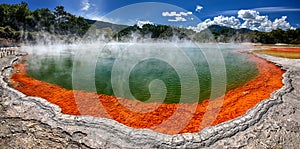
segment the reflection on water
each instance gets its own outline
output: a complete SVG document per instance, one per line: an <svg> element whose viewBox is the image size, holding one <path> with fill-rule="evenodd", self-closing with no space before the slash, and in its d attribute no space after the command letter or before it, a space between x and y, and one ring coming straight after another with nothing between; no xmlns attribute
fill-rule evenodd
<svg viewBox="0 0 300 149"><path fill-rule="evenodd" d="M258 73L254 62L247 61L247 56L234 51L239 50L246 47L241 46L224 44L224 45L208 45L200 45L200 48L195 46L184 46L180 47L191 61L197 73L200 86L200 97L199 101L210 98L211 79L211 75L208 63L202 51L203 50L209 50L213 48L217 48L221 50L225 61L227 80L226 91L240 86L253 78ZM167 103L175 103L179 102L181 91L181 83L177 71L169 64L165 61L150 57L141 61L133 66L129 76L129 87L132 94L135 98L142 101L146 101L151 97L149 89L149 86L153 80L161 80L165 85L165 89L157 90L163 92L167 92L164 102ZM28 63L27 71L30 76L36 79L51 83L56 84L68 89L72 89L72 78L73 62L76 50L83 50L87 48L92 51L99 50L99 49L91 47L68 47L56 52L45 54L46 53L41 54L37 52L32 52L28 57L26 63ZM82 78L89 77L95 77L95 84L98 93L110 95L114 95L111 80L112 68L117 59L121 59L124 64L131 61L138 55L143 55L145 51L138 49L126 49L123 44L108 45L98 53L96 63L95 76L89 76L89 74L82 73ZM156 49L146 49L157 54L164 54L168 58L172 58L173 51L170 50L166 53ZM195 87L195 81L193 80L188 82L190 88ZM82 59L82 61L96 61L92 59ZM182 65L182 70L184 70L186 66ZM175 60L180 64L180 59ZM162 99L158 99L155 101L162 101ZM151 92L153 97L156 94ZM143 47L152 47L146 45ZM190 72L184 72L187 74Z"/></svg>

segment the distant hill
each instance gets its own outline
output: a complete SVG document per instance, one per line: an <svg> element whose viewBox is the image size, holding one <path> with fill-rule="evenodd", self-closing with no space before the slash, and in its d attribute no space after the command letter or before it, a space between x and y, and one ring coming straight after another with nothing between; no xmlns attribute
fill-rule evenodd
<svg viewBox="0 0 300 149"><path fill-rule="evenodd" d="M193 30L189 29L171 26L165 25L156 25L146 24L141 28L136 25L132 26L130 26L122 30L115 35L120 40L126 40L130 38L144 39L147 38L169 40L177 39L192 40L200 42L230 42L235 41L240 42L244 42L247 36L254 33L254 31L247 29L235 29L227 27L216 25L209 26L208 28L200 32L197 32Z"/></svg>
<svg viewBox="0 0 300 149"><path fill-rule="evenodd" d="M240 29L235 29L228 27L216 25L212 25L210 26L206 29L204 30L209 30L211 33L219 35L223 34L223 35L225 34L231 36L235 34L243 34L247 33L251 33L255 32L249 29L244 28Z"/></svg>
<svg viewBox="0 0 300 149"><path fill-rule="evenodd" d="M206 29L200 32L198 36L199 37L201 37L195 40L202 41L206 39L207 40L207 36L208 36L211 38L207 41L209 42L251 42L251 38L255 31L253 31L249 29L244 28L240 29L236 29L228 27L216 25L211 25ZM205 37L204 39L202 38ZM205 34L206 36L204 36Z"/></svg>
<svg viewBox="0 0 300 149"><path fill-rule="evenodd" d="M130 26L118 32L114 35L114 39L118 40L119 41L125 41L134 39L137 40L153 39L154 40L171 40L175 38L182 39L190 39L189 35L190 35L196 32L195 31L183 28L176 27L167 25L159 25L145 24L141 27L137 26L138 25Z"/></svg>
<svg viewBox="0 0 300 149"><path fill-rule="evenodd" d="M85 21L89 23L90 24L96 25L94 26L98 29L109 28L113 30L111 31L120 31L130 26L125 25L115 24L109 22L99 21L89 19L85 19Z"/></svg>
<svg viewBox="0 0 300 149"><path fill-rule="evenodd" d="M293 30L288 30L286 31L279 29L274 30L270 32L263 32L255 31L248 29L244 28L240 29L236 29L228 27L216 25L211 25L206 29L200 32L196 32L190 29L183 28L165 25L157 25L145 24L141 29L136 25L127 27L114 35L118 40L125 41L131 38L142 39L149 38L157 40L157 39L164 40L174 40L172 39L188 40L192 39L193 41L202 42L224 42L226 43L231 42L235 42L239 43L244 42L260 43L267 44L283 43L292 44L300 44L300 28Z"/></svg>

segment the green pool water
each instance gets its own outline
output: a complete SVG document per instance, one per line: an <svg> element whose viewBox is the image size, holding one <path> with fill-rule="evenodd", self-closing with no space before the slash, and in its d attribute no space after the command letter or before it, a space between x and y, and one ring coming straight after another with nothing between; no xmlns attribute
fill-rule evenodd
<svg viewBox="0 0 300 149"><path fill-rule="evenodd" d="M146 102L153 102L157 101L167 103L177 103L180 101L181 91L185 89L188 90L197 86L197 82L201 86L197 93L200 93L199 102L209 98L211 93L211 70L207 61L208 57L205 57L204 50L218 49L225 61L226 74L226 91L239 87L255 77L258 71L254 62L247 61L247 55L235 51L238 50L243 50L244 46L238 45L231 45L227 44L221 45L205 44L207 45L189 46L183 46L178 48L190 61L196 72L198 80L191 80L187 82L189 88L181 88L181 80L179 75L179 71L185 71L186 65L181 65L181 58L176 57L171 61L176 63L178 68L174 68L171 64L163 59L159 59L152 56L139 60L129 71L129 88L132 95L138 100ZM87 62L93 63L94 76L91 76L83 71L81 75L82 81L87 77L94 77L96 89L98 93L109 95L114 95L114 91L112 85L112 73L117 60L125 65L130 63L137 56L148 52L142 50L151 50L152 54L159 55L163 58L172 59L172 55L177 51L171 49L161 52L159 45L142 45L143 48L124 48L124 44L115 44L101 49L97 48L81 46L74 46L58 47L49 47L43 50L43 47L27 47L31 50L26 62L28 65L26 68L30 77L47 82L59 85L67 89L73 89L72 78L74 71L74 66L79 63L83 65ZM157 84L164 83L163 88L158 89L153 94L167 93L162 97L160 96L151 101L147 100L151 97L149 87L154 80L161 80L153 86L155 88ZM81 56L84 58L76 58L76 54L79 50L83 51L89 48L88 53L92 56ZM113 77L118 77L119 70L114 70L115 73ZM214 62L214 56L210 56L211 62ZM83 68L92 67L91 65L83 66ZM189 71L181 73L188 75ZM82 87L88 91L91 89ZM186 102L195 102L193 101L183 101ZM218 72L217 68L214 72ZM122 66L117 69L122 69ZM180 70L175 70L179 68ZM76 62L74 63L75 58Z"/></svg>

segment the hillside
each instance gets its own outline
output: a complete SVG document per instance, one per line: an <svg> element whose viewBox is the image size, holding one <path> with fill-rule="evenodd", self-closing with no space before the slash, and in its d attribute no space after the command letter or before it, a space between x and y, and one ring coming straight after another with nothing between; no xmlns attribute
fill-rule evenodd
<svg viewBox="0 0 300 149"><path fill-rule="evenodd" d="M270 32L263 32L255 31L248 29L244 28L240 29L235 29L223 26L215 25L210 26L206 29L200 32L196 32L189 29L176 27L172 26L162 25L157 25L145 24L141 29L136 25L128 27L114 35L114 38L120 40L118 41L123 41L130 40L134 38L138 40L143 39L167 40L177 39L184 40L191 40L199 42L239 42L237 43L244 42L248 42L268 44L282 43L291 44L300 44L300 28L293 30L289 30L285 31L280 29L274 30Z"/></svg>
<svg viewBox="0 0 300 149"><path fill-rule="evenodd" d="M120 31L128 27L127 25L123 25L115 24L109 22L99 21L89 19L85 19L86 22L90 24L92 24L98 29L109 28L113 30L111 31Z"/></svg>
<svg viewBox="0 0 300 149"><path fill-rule="evenodd" d="M80 16L76 16L65 11L63 6L56 6L53 12L47 8L42 8L34 10L30 10L27 3L23 2L19 4L0 4L0 40L7 44L0 44L0 46L9 45L11 41L18 43L24 42L26 43L35 44L42 41L46 44L54 42L51 40L62 40L62 42L69 43L75 42L83 38L87 38L89 41L94 40L108 41L115 40L119 41L140 40L191 40L199 42L248 42L268 44L282 43L291 44L300 44L300 29L283 31L279 29L268 32L253 31L248 29L235 29L227 27L215 25L210 26L206 29L200 32L195 32L194 30L166 25L156 25L146 24L141 27L135 25L131 26L114 24L109 22L97 21L84 18Z"/></svg>

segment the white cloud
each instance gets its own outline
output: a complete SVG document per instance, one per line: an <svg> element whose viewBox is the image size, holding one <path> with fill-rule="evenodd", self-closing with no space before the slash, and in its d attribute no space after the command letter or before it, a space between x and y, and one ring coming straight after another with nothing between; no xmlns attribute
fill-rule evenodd
<svg viewBox="0 0 300 149"><path fill-rule="evenodd" d="M162 16L166 17L167 16L174 16L178 13L174 12L162 12Z"/></svg>
<svg viewBox="0 0 300 149"><path fill-rule="evenodd" d="M199 12L204 8L202 6L198 5L197 4L195 11Z"/></svg>
<svg viewBox="0 0 300 149"><path fill-rule="evenodd" d="M225 26L233 28L239 28L240 24L240 21L236 18L233 16L229 17L219 16L217 17L215 17L213 21L213 24L218 25Z"/></svg>
<svg viewBox="0 0 300 149"><path fill-rule="evenodd" d="M295 28L291 26L289 22L286 21L287 17L283 16L280 18L275 19L273 23L267 16L260 15L259 11L253 10L240 10L236 13L238 14L238 18L234 17L236 16L226 17L221 15L221 16L214 17L212 21L211 19L206 19L205 21L198 24L197 27L188 27L196 31L201 31L212 25L217 25L229 27L237 29L242 28L246 28L248 29L261 31L265 32L269 32L275 29L281 29L286 30L291 29L295 29ZM240 22L239 18L244 22Z"/></svg>
<svg viewBox="0 0 300 149"><path fill-rule="evenodd" d="M198 24L197 27L189 27L189 28L194 30L197 31L201 31L207 28L212 25L217 25L229 27L237 29L240 27L240 23L239 19L238 19L233 16L229 17L221 16L217 16L216 18L215 16L213 20L209 19L207 19L204 21Z"/></svg>
<svg viewBox="0 0 300 149"><path fill-rule="evenodd" d="M192 15L192 12L180 12L178 13L174 11L170 11L172 12L162 12L162 16L167 17L174 17L172 16L178 17Z"/></svg>
<svg viewBox="0 0 300 149"><path fill-rule="evenodd" d="M286 21L287 17L288 16L283 16L279 19L276 18L273 23L273 29L284 29L282 30L292 29L291 24Z"/></svg>
<svg viewBox="0 0 300 149"><path fill-rule="evenodd" d="M272 31L272 22L270 20L266 20L266 21L260 23L260 25L256 28L258 29L254 29L252 30L257 30L261 31L266 32Z"/></svg>
<svg viewBox="0 0 300 149"><path fill-rule="evenodd" d="M199 32L203 30L204 30L210 26L213 25L211 19L206 19L206 20L196 25L198 26L194 27L190 26L187 28L190 29L197 31L195 32Z"/></svg>
<svg viewBox="0 0 300 149"><path fill-rule="evenodd" d="M247 28L252 30L267 31L271 31L272 29L272 23L268 18L268 16L261 16L258 11L254 10L242 10L238 11L238 17L242 19L245 22L239 27L242 28Z"/></svg>
<svg viewBox="0 0 300 149"><path fill-rule="evenodd" d="M144 26L142 25L149 24L153 25L154 23L150 21L137 21L137 25L140 29L141 28Z"/></svg>
<svg viewBox="0 0 300 149"><path fill-rule="evenodd" d="M172 12L162 12L162 16L167 17L175 17L172 19L168 19L168 21L173 22L180 22L178 21L184 22L188 20L185 18L185 17L189 15L191 15L194 13L187 11L189 12L178 12L178 13L174 11L170 11Z"/></svg>
<svg viewBox="0 0 300 149"><path fill-rule="evenodd" d="M91 5L90 6L89 0L82 0L81 3L81 9L82 11L86 11L89 10Z"/></svg>
<svg viewBox="0 0 300 149"><path fill-rule="evenodd" d="M257 18L262 18L259 16L259 12L258 12L254 10L239 10L238 13L238 17L244 20L255 20Z"/></svg>
<svg viewBox="0 0 300 149"><path fill-rule="evenodd" d="M245 21L241 26L241 28L248 28L252 30L256 30L260 31L269 32L273 30L274 29L284 29L282 30L292 29L292 26L286 21L287 17L288 16L282 16L280 19L276 18L273 23L271 20L269 20L268 16L261 16L258 11L254 10L240 10L238 13L238 17L244 20Z"/></svg>
<svg viewBox="0 0 300 149"><path fill-rule="evenodd" d="M179 22L179 21L183 22L188 21L186 19L180 16L179 17L175 17L175 19L168 19L168 21L173 22Z"/></svg>

